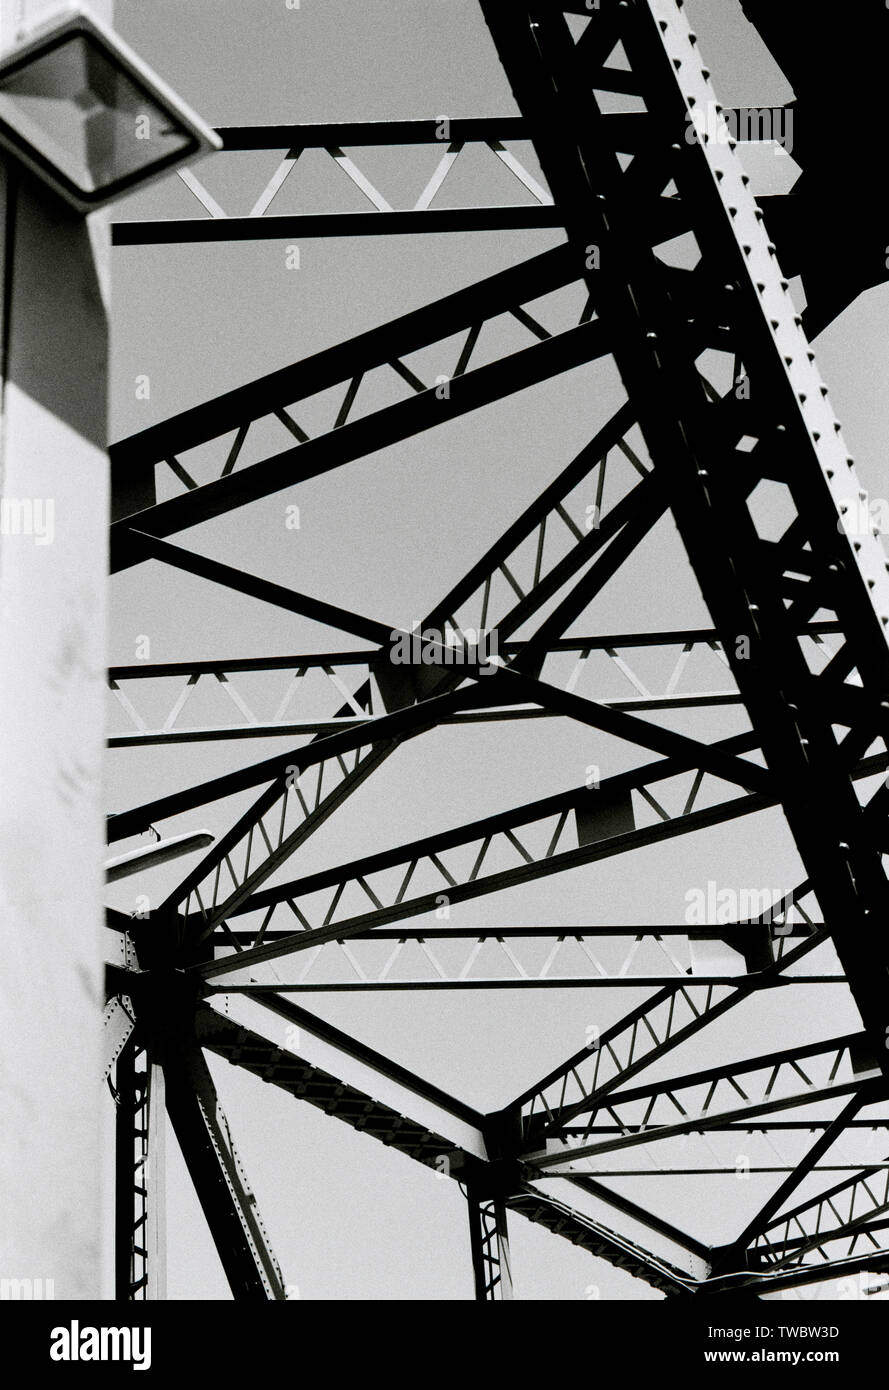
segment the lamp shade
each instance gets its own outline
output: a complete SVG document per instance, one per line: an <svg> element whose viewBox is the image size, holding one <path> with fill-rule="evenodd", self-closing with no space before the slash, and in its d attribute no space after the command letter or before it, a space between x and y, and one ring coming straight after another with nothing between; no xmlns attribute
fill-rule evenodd
<svg viewBox="0 0 889 1390"><path fill-rule="evenodd" d="M69 9L0 60L0 145L17 157L80 211L86 212L106 204L183 164L221 147L219 137L106 26L83 9Z"/></svg>

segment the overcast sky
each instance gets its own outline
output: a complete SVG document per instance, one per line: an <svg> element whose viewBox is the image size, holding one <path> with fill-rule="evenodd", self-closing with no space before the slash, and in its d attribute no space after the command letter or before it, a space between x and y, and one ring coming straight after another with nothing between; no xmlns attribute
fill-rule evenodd
<svg viewBox="0 0 889 1390"><path fill-rule="evenodd" d="M592 435L620 399L611 366L596 363L175 538L195 549L394 625L418 619ZM283 242L116 248L113 262L112 439L125 435L560 243L558 231L304 240L298 271L288 270ZM475 0L305 0L296 12L279 0L116 0L116 23L126 38L212 125L510 114L514 105ZM240 1071L210 1063L287 1281L311 1299L465 1299L473 1296L464 1200L454 1184ZM580 784L594 761L608 775L642 760L632 749L561 720L440 729L406 745L300 850L287 878ZM605 1028L649 991L590 990L476 993L312 995L302 1003L481 1109L497 1109L583 1045L590 1024ZM788 890L804 876L782 820L774 811L476 901L453 911L455 925L678 921L689 889L708 883ZM271 655L363 645L152 562L114 577L111 662L134 662L140 637L149 636L151 661ZM818 343L819 361L866 487L884 493L886 337L878 328L886 287L863 298ZM837 1034L859 1026L844 990L771 992L673 1054L663 1075ZM587 633L703 626L709 621L669 519L572 630ZM690 0L687 6L724 106L781 104L792 93L733 0ZM517 1298L656 1298L654 1291L515 1216L511 1223ZM612 1185L705 1239L729 1240L781 1179L752 1175L742 1183L734 1177L615 1180ZM115 751L110 759L109 802L117 810L283 749L278 739ZM171 1137L169 1199L169 1296L226 1299L227 1286ZM272 211L360 208L362 198L321 151L300 160ZM356 161L394 207L411 207L434 167L438 149L353 150ZM198 176L227 213L246 214L280 159L279 152L212 157ZM468 151L443 191L441 205L528 201L522 189L490 154ZM116 219L203 215L190 191L175 177L117 207ZM743 716L731 708L648 716L712 740L745 726ZM158 900L184 875L181 862L117 885L108 900L130 912L136 891ZM770 147L745 154L759 191L781 191L792 183L793 164ZM248 795L166 822L168 833L205 826L220 834L252 800ZM753 1162L793 1161L812 1139L781 1135L777 1159L765 1140L750 1140ZM392 384L377 378L364 387L363 409L389 403ZM734 1165L738 1140L714 1135L710 1155ZM271 712L284 684L269 677L257 695ZM285 506L300 506L300 531L284 528ZM516 143L515 152L536 173L531 147ZM137 398L136 379L149 377L150 399Z"/></svg>

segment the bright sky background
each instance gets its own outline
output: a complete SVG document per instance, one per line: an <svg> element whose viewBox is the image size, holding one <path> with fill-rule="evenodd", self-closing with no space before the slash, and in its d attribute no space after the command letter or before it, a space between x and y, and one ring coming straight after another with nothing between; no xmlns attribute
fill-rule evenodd
<svg viewBox="0 0 889 1390"><path fill-rule="evenodd" d="M185 545L391 624L411 626L584 444L618 401L611 366L589 366L174 538ZM113 252L112 436L115 440L557 244L559 231L303 240L299 271L287 270L283 242L119 248ZM305 0L297 12L278 0L116 0L116 25L133 47L213 125L509 114L516 110L475 0ZM307 1299L468 1299L473 1293L464 1200L454 1184L236 1069L210 1062L285 1278ZM583 783L590 762L608 775L643 759L591 730L557 721L445 728L406 745L305 845L285 872L287 878ZM583 1045L587 1027L619 1018L648 991L568 990L481 994L313 995L301 1003L481 1109L497 1109ZM454 908L452 925L681 921L688 888L718 883L787 890L804 876L780 816L769 813ZM114 577L110 660L133 663L140 637L149 636L151 661L271 655L363 645L152 562ZM877 497L886 491L885 463L887 347L879 325L889 289L860 299L818 342L819 361L865 486ZM839 1034L860 1025L843 991L774 991L673 1054L663 1075ZM707 625L709 621L669 520L572 630L585 633ZM722 104L764 106L789 100L790 90L733 0L687 0ZM515 1216L510 1223L517 1298L582 1300L595 1285L608 1300L659 1298L654 1291ZM117 810L285 749L276 739L116 751L110 759L109 802ZM614 1181L613 1185L701 1237L726 1240L758 1209L779 1178ZM169 1297L225 1299L228 1288L171 1136L169 1147ZM356 162L395 207L412 206L441 152L420 148L355 150ZM198 175L227 213L246 214L280 159L277 151L213 157ZM272 211L348 210L363 200L318 150L299 162ZM490 154L466 151L442 192L443 205L526 201L521 188ZM117 207L115 219L204 215L188 189L175 177ZM138 892L160 901L191 866L181 862L114 886L108 901L128 912ZM737 711L722 709L647 716L712 740L745 726ZM792 183L793 164L769 148L744 152L759 191L781 191ZM165 823L166 834L203 826L220 834L254 798L247 795ZM368 385L362 408L375 408L396 396L382 379ZM723 1162L735 1163L736 1141L719 1135L711 1142ZM783 1134L777 1142L793 1157L812 1141ZM300 505L301 530L284 528L285 506ZM281 677L262 694L269 714L280 698ZM454 367L425 357L426 380ZM150 377L150 400L136 399L136 377ZM519 159L536 172L531 146L515 145ZM271 1035L283 1043L283 1024L270 1018ZM830 968L829 956L817 953L811 969Z"/></svg>

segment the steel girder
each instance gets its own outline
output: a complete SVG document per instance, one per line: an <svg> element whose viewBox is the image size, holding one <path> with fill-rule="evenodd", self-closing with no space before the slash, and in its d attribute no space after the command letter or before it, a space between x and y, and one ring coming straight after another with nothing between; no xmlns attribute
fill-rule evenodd
<svg viewBox="0 0 889 1390"><path fill-rule="evenodd" d="M307 124L296 126L221 127L217 132L223 141L223 153L257 150L279 151L282 159L258 193L248 217L230 217L189 168L178 173L204 211L195 218L118 222L111 228L115 245L257 240L275 237L430 233L559 227L563 224L550 195L503 142L528 140L526 124L521 117L451 119L445 116L430 120ZM465 146L483 146L508 169L524 192L525 203L452 209L431 207ZM331 181L331 198L349 189L342 174L370 205L364 212L334 211L316 215L269 213L269 208L293 173L301 156L308 150L324 152L340 172ZM427 145L430 149L429 179L419 186L413 208L395 211L344 149L378 146ZM611 124L637 143L647 139L646 124L617 114ZM621 77L614 77L615 90L621 90Z"/></svg>
<svg viewBox="0 0 889 1390"><path fill-rule="evenodd" d="M502 225L564 226L567 245L146 431L112 449L116 486L113 569L154 559L361 636L371 652L112 670L112 689L132 679L215 676L278 669L297 681L318 667L340 697L333 714L263 725L233 688L227 691L248 723L177 732L183 692L158 730L122 698L143 740L312 733L311 743L109 817L111 839L254 786L264 792L146 924L110 916L138 945L138 963L109 978L112 997L132 1000L139 1044L156 1073L236 1297L282 1297L284 1286L228 1135L200 1049L208 1049L426 1164L466 1183L477 1298L510 1293L506 1213L513 1209L670 1295L774 1290L888 1265L886 1166L859 1164L851 1177L785 1210L842 1134L887 1123L858 1113L886 1099L886 948L875 927L886 912L884 796L858 790L886 766L889 588L880 542L849 515L860 491L757 206L728 141L688 138L695 112L717 107L706 70L676 0L577 5L481 3L522 115L500 123L459 122L415 211L395 214L341 149L344 144L431 142L427 122L226 132L226 149L288 149L248 220L227 218L192 174L185 179L210 219L116 229L117 242L332 233L345 229L344 214L309 221L264 216L302 148L324 148L377 209L359 216L366 232ZM709 928L582 926L577 937L621 932L638 939L718 939L740 950L743 974L708 973L675 953L663 977L602 970L580 982L655 988L598 1038L497 1114L483 1116L291 1003L260 975L267 961L333 950L354 966L360 941L424 939L424 929L385 925L563 871L781 806L808 876L780 911ZM471 656L469 631L498 633L498 671L449 666L439 650L427 667L395 671L386 651L387 624L262 580L168 542L170 535L607 354L615 358L627 403L427 616L425 627L453 630ZM402 743L443 722L566 716L660 757L587 786L322 871L272 883L287 860ZM671 1136L786 1128L821 1134L731 1246L712 1248L573 1165ZM846 978L865 1026L861 1032L658 1080L626 1084L766 988ZM565 634L669 509L714 622L711 630L574 639ZM290 1019L366 1067L409 1099L399 1109L210 1008L215 991ZM677 708L678 662L700 642L720 650L732 687L694 693L684 708L730 702L748 713L750 730L711 743L638 716ZM531 208L463 210L438 218L428 206L464 142L483 139L537 200ZM590 698L554 672L558 653L604 651L636 696ZM143 1126L132 1041L118 1045L119 1187L131 1194L127 1157ZM457 332L466 334L448 392L437 395L402 359ZM469 371L481 325L508 312L532 335L529 348ZM364 375L388 364L413 393L400 403L349 421ZM643 645L680 649L662 694L651 692L617 651ZM292 406L339 384L343 399L327 434L308 440ZM268 460L243 462L250 425L268 415L299 442ZM752 503L764 484L779 486L793 513L777 540L767 538ZM583 306L554 334L533 301L571 285ZM749 392L713 388L699 365L707 350L729 354ZM669 1257L620 1234L581 1208L591 1201L650 1231ZM223 447L218 476L199 484L181 455L218 440ZM123 1266L135 1242L119 1216L119 1289L149 1288L153 1273ZM502 139L531 138L549 189L539 187L502 145ZM690 235L699 261L680 270L657 255L665 241ZM797 963L830 944L843 971L797 974ZM166 463L184 492L158 502L153 473ZM628 95L645 109L619 116L602 110L601 93ZM476 949L491 935L513 951L512 929L461 929ZM517 964L521 985L577 983ZM561 1176L577 1207L538 1189L549 1175ZM440 1113L442 1133L408 1117L414 1103ZM683 780L673 813L649 788ZM630 472L604 508L604 470ZM517 557L530 540L534 561L522 578ZM712 781L732 784L729 798L714 802ZM504 987L500 978L466 979L467 987ZM577 504L595 495L594 525ZM772 1118L817 1103L818 1113ZM590 18L581 34L565 14ZM627 66L609 65L618 42ZM547 924L541 937L573 934Z"/></svg>
<svg viewBox="0 0 889 1390"><path fill-rule="evenodd" d="M675 1135L704 1131L713 1122L721 1124L786 1109L794 1109L830 1096L854 1093L859 1105L863 1080L881 1075L869 1052L867 1035L862 1033L740 1061L650 1085L612 1091L603 1099L572 1108L573 1117L588 1113L591 1125L601 1111L614 1121L622 1132L612 1138L594 1139L587 1129L575 1130L567 1147L563 1147L561 1138L543 1150L523 1155L525 1162L543 1171L552 1171L601 1152L611 1152ZM875 1098L886 1098L878 1091Z"/></svg>
<svg viewBox="0 0 889 1390"><path fill-rule="evenodd" d="M887 713L879 698L889 682L889 581L883 549L874 534L857 539L836 523L848 491L859 492L843 441L749 190L729 149L718 142L690 141L669 162L678 185L700 200L701 222L695 229L705 268L709 241L719 249L719 272L732 286L717 309L751 381L749 400L713 401L703 388L686 322L680 318L647 233L639 224L635 182L659 183L664 165L633 175L601 141L596 103L597 64L578 52L563 18L549 6L511 8L483 4L522 110L540 132L538 151L557 198L570 210L569 239L606 249L614 270L597 282L596 302L601 321L622 324L616 358L626 382L635 384L652 458L670 472L673 514L718 630L728 635L750 635L752 659L731 658L733 673L762 740L767 763L782 780L782 803L826 914L845 924L836 941L872 1037L883 1051L889 1007L885 989L886 963L874 926L889 906L889 890L874 835L867 833L861 805L849 781L848 746L883 738ZM620 35L652 107L658 86L667 137L688 129L694 105L716 108L716 98L676 4L622 7L632 18ZM832 731L845 681L814 679L787 626L786 581L794 573L794 554L808 543L817 556L795 605L832 609L843 624L846 678L854 669L873 694L842 744ZM760 538L746 502L756 485L767 478L784 484L798 513L777 545ZM567 124L590 135L570 150L552 135ZM737 448L742 435L756 441L749 455Z"/></svg>
<svg viewBox="0 0 889 1390"><path fill-rule="evenodd" d="M198 406L111 447L114 519L111 530L111 572L147 559L144 542L130 534L136 517L139 532L162 537L265 496L480 407L602 354L604 344L584 301L577 312L561 308L562 330L552 333L525 310L523 306L581 280L580 270L560 246L438 301ZM519 320L528 335L529 346L478 368L470 365L484 329L505 313ZM460 333L465 336L447 381L429 389L401 359ZM391 368L406 389L404 400L349 422L364 377L379 368ZM327 432L310 439L293 412L299 404L339 386L343 393ZM273 457L244 466L244 451L251 424L266 418L275 420L288 447ZM217 476L199 486L178 457L212 441L222 441ZM159 464L168 465L182 488L181 494L156 503L154 471Z"/></svg>
<svg viewBox="0 0 889 1390"><path fill-rule="evenodd" d="M367 719L383 699L378 686L362 708L352 687L367 681L376 684L376 670L365 652L295 655L287 657L144 664L113 667L109 672L109 686L128 719L129 730L111 733L108 746L118 747L278 735L331 732L339 725ZM624 711L694 708L741 703L738 691L728 688L723 673L727 661L714 631L700 630L657 634L616 634L604 637L570 638L552 644L544 655L544 667L549 663L560 674L552 679L570 691L600 681L598 703ZM281 672L281 697L268 716L257 715L235 682L236 676ZM223 697L217 722L184 728L179 718L202 679L205 687L215 681ZM284 717L305 688L309 698L319 701L329 682L351 705L350 711L330 720L320 708L299 720ZM174 682L166 712L152 727L137 705L140 682ZM633 649L655 648L666 657L662 689L650 690L630 666ZM460 712L451 717L453 722L553 717L552 712L530 704ZM709 687L691 691L678 689L688 658L706 651L712 653ZM837 629L835 623L810 624L801 639L831 654L824 637ZM614 670L634 693L611 694ZM517 656L520 644L506 641L500 649L507 657ZM233 723L232 708L242 717ZM605 661L590 660L601 653Z"/></svg>

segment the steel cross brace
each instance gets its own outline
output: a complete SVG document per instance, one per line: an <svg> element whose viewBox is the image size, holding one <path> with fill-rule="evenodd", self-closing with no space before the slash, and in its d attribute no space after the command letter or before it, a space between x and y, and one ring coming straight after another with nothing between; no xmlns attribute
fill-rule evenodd
<svg viewBox="0 0 889 1390"><path fill-rule="evenodd" d="M597 527L584 531L564 508L567 498L597 469L600 480L607 453L618 445L634 423L635 413L625 404L581 452L505 532L424 619L423 630L442 631L447 623L457 631L496 630L501 641L517 628L638 515L642 500L640 483L607 511ZM279 778L288 765L306 756L305 750L297 749L290 754L215 780L201 788L186 790L109 818L109 836L116 839L144 828L152 822L246 787ZM365 657L374 667L379 695L385 708L391 712L432 692L435 682L421 671L414 676L392 666L389 647ZM512 556L531 535L537 540L537 559L530 580L516 586ZM572 538L568 552L557 559L542 556L547 525L567 528ZM368 681L335 714L335 720L354 713L355 707L372 709L373 689ZM334 764L333 752L361 746L361 736L354 742L323 745L331 750L330 764ZM500 574L512 576L508 585L495 586ZM492 604L503 610L492 622Z"/></svg>

